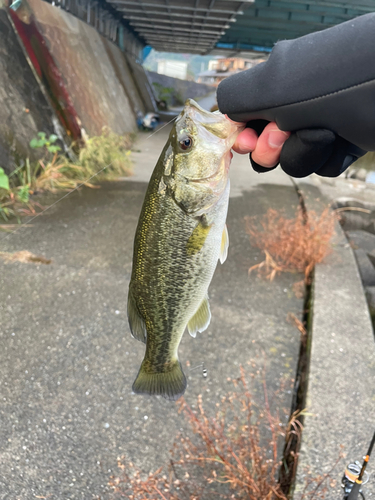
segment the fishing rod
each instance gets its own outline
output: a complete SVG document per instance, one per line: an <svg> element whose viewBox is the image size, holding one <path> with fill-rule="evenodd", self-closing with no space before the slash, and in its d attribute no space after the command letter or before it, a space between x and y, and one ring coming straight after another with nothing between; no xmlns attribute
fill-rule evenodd
<svg viewBox="0 0 375 500"><path fill-rule="evenodd" d="M375 431L370 444L367 453L361 466L359 461L349 464L346 469L342 479L342 486L344 489L344 500L357 500L361 496L363 500L366 499L365 498L361 490L362 485L366 484L369 479L369 474L365 471L372 451L375 443Z"/></svg>

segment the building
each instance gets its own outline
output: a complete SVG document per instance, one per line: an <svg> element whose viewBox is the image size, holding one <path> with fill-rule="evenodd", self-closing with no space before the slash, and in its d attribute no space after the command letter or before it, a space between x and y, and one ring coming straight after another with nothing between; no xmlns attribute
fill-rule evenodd
<svg viewBox="0 0 375 500"><path fill-rule="evenodd" d="M209 61L208 70L198 74L197 82L201 83L210 84L216 86L225 78L241 71L248 69L265 60L264 58L254 59L234 58L219 58Z"/></svg>
<svg viewBox="0 0 375 500"><path fill-rule="evenodd" d="M157 64L157 73L165 75L171 77L180 79L185 80L187 76L187 69L188 63L183 61L171 60L160 60Z"/></svg>

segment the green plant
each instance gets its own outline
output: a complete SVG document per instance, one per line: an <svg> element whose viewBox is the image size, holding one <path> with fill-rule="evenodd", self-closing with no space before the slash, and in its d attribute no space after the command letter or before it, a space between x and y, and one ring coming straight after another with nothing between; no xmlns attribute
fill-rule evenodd
<svg viewBox="0 0 375 500"><path fill-rule="evenodd" d="M46 135L44 132L38 132L37 137L38 138L33 138L30 142L30 147L34 149L42 148L46 148L46 150L50 153L54 154L62 150L61 149L57 144L56 146L55 142L59 139L58 138L55 134L51 134L47 140Z"/></svg>
<svg viewBox="0 0 375 500"><path fill-rule="evenodd" d="M158 100L163 101L165 101L168 105L172 105L174 100L175 95L175 91L173 87L164 87L164 86L157 82L153 82L153 84Z"/></svg>
<svg viewBox="0 0 375 500"><path fill-rule="evenodd" d="M0 168L0 190L3 189L1 190L9 191L9 177L7 176L2 168Z"/></svg>
<svg viewBox="0 0 375 500"><path fill-rule="evenodd" d="M176 105L184 105L185 102L183 97L181 93L181 92L176 91L174 94L174 100Z"/></svg>
<svg viewBox="0 0 375 500"><path fill-rule="evenodd" d="M45 156L37 162L30 162L28 158L8 176L0 167L0 217L6 221L13 216L34 214L39 205L31 196L37 192L53 192L73 190L81 184L90 187L95 187L94 183L103 180L109 180L121 175L131 175L130 149L133 137L129 136L120 136L105 127L101 135L87 139L80 151L78 157L74 155L74 161L63 154L59 154L61 148L54 144L58 138L53 133L47 140L45 132L39 132L38 137L29 142L32 148L41 148L45 150Z"/></svg>
<svg viewBox="0 0 375 500"><path fill-rule="evenodd" d="M20 202L23 203L27 204L29 202L30 196L30 186L26 184L26 185L19 186L17 191L17 195Z"/></svg>
<svg viewBox="0 0 375 500"><path fill-rule="evenodd" d="M104 179L110 180L120 175L131 175L130 148L133 140L130 136L114 134L109 128L104 127L100 136L95 136L87 139L84 147L80 150L77 164L84 169L85 173L93 175L100 172L95 178L97 182ZM99 171L104 168L103 172Z"/></svg>
<svg viewBox="0 0 375 500"><path fill-rule="evenodd" d="M9 217L13 216L13 212L10 206L10 199L11 195L9 178L2 168L0 168L0 216L4 221L8 221Z"/></svg>
<svg viewBox="0 0 375 500"><path fill-rule="evenodd" d="M0 201L0 214L1 218L5 221L8 221L10 217L11 217L15 214L13 210L4 204Z"/></svg>

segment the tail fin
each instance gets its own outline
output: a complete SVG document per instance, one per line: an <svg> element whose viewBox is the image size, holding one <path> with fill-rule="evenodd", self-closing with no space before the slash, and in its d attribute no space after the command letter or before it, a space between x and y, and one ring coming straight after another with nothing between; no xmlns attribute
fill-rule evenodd
<svg viewBox="0 0 375 500"><path fill-rule="evenodd" d="M187 384L185 376L182 370L180 362L177 359L171 371L159 373L147 373L143 368L143 363L136 379L133 384L132 391L138 394L160 395L169 400L174 401L176 400L184 394Z"/></svg>

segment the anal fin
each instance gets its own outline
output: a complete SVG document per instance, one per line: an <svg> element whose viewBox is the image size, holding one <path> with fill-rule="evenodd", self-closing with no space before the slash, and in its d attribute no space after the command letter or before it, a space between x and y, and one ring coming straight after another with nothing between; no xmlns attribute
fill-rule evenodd
<svg viewBox="0 0 375 500"><path fill-rule="evenodd" d="M200 306L194 315L189 321L187 327L190 335L195 338L197 331L202 332L207 329L211 320L211 314L208 299L208 297L205 297Z"/></svg>
<svg viewBox="0 0 375 500"><path fill-rule="evenodd" d="M229 237L227 228L226 224L225 224L222 235L220 253L219 260L222 265L225 261L227 257L228 253L229 241Z"/></svg>
<svg viewBox="0 0 375 500"><path fill-rule="evenodd" d="M127 310L128 320L132 336L136 339L144 343L146 343L147 336L147 332L145 323L143 319L139 313L136 303L132 294L131 290L129 288Z"/></svg>

